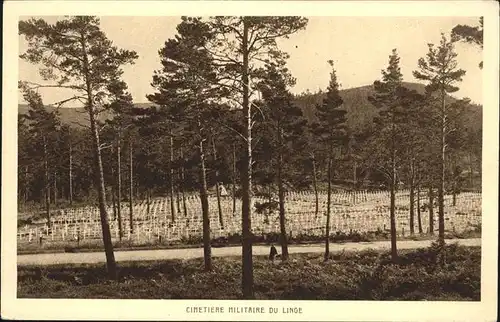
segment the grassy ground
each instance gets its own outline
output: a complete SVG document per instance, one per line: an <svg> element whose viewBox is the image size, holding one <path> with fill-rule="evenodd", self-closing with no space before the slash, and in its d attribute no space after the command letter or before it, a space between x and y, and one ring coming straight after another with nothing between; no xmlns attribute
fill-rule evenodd
<svg viewBox="0 0 500 322"><path fill-rule="evenodd" d="M288 262L275 261L274 263L262 257L254 257L255 294L257 299L338 300L480 300L480 268L481 252L480 247L464 247L451 244L442 249L435 245L430 248L400 252L400 261L396 264L392 263L387 252L369 250L360 252L338 253L332 254L329 262L324 262L321 254L293 254ZM213 272L203 272L203 259L144 262L124 262L119 265L119 278L116 282L107 280L104 265L69 265L44 267L18 267L18 298L106 298L123 299L127 298L144 299L241 299L240 285L241 281L241 259L237 257L213 258ZM439 259L444 253L445 263L441 263Z"/></svg>
<svg viewBox="0 0 500 322"><path fill-rule="evenodd" d="M85 252L104 251L101 238L81 240L78 244L76 241L57 241L53 242L49 240L43 241L41 246L35 239L32 243L18 243L17 248L17 254L57 253L60 252ZM121 241L115 241L113 245L115 250L165 249L197 248L203 246L201 237L194 237L173 242L161 242L156 241L140 243L129 241L125 239ZM388 232L375 232L359 233L355 232L349 233L332 233L331 242L335 243L352 242L363 242L382 241L390 239ZM480 227L457 233L450 231L446 231L445 236L446 239L455 239L478 238L482 237ZM241 245L241 236L236 234L230 236L213 239L211 243L213 247L218 247L237 246ZM300 235L289 239L290 244L299 244L324 243L324 236ZM258 236L254 242L255 245L267 245L272 242L278 243L279 239L279 233L272 233L265 236ZM435 240L437 236L428 234L417 234L415 235L399 236L397 240Z"/></svg>

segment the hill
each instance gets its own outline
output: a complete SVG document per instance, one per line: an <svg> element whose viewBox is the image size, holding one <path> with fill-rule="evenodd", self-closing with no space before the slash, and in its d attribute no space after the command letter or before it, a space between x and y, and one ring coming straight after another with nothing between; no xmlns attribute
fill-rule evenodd
<svg viewBox="0 0 500 322"><path fill-rule="evenodd" d="M89 126L89 120L88 113L82 108L63 107L58 109L60 119L63 124L65 124L76 127L85 126ZM27 114L30 107L26 104L18 104L18 114ZM99 119L106 119L110 117L109 113L103 112L99 117ZM51 105L46 106L47 110L51 111L57 108Z"/></svg>
<svg viewBox="0 0 500 322"><path fill-rule="evenodd" d="M347 123L349 128L356 132L371 124L374 118L378 113L377 109L367 98L375 94L373 85L364 86L340 90L340 95L344 101L343 108L347 109ZM325 97L327 92L320 92L316 93L309 93L296 96L296 104L302 109L305 116L310 122L315 121L315 108L316 104L320 104ZM473 123L481 126L482 122L482 107L478 105L471 105L471 112L470 116ZM404 82L404 86L411 90L414 90L422 94L425 92L425 85L421 84ZM457 100L455 97L449 96L450 100Z"/></svg>
<svg viewBox="0 0 500 322"><path fill-rule="evenodd" d="M374 116L378 113L376 108L369 102L368 97L374 94L373 84L364 86L340 90L340 94L344 101L344 108L348 111L347 116L347 121L349 128L356 132L371 124ZM314 121L316 117L315 114L315 105L320 103L326 95L324 91L316 93L306 93L295 96L296 104L302 109L305 116L309 121ZM62 123L74 126L88 125L89 123L87 114L83 108L60 108L59 112ZM472 123L480 125L482 122L482 107L474 104L471 111ZM424 84L411 83L403 83L406 87L422 94L425 90ZM27 113L29 107L25 104L19 104L18 109L20 114ZM135 107L144 108L152 106L152 103L135 103ZM101 119L109 118L110 114L102 113ZM456 98L450 97L454 100ZM48 108L55 108L49 106Z"/></svg>

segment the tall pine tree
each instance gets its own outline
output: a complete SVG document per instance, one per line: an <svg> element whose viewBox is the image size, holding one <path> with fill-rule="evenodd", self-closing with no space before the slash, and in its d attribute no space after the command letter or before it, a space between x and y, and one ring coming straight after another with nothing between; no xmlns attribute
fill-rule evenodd
<svg viewBox="0 0 500 322"><path fill-rule="evenodd" d="M446 164L446 138L449 131L448 109L449 101L447 94L455 92L460 89L454 85L461 81L466 72L458 68L458 64L456 59L457 55L454 49L454 43L448 40L444 34L442 34L440 44L437 48L432 44L427 45L429 50L425 58L418 59L418 70L413 72L414 77L428 82L426 89L429 94L437 97L439 103L437 107L437 114L440 120L439 131L440 129L440 154L438 196L438 219L439 239L440 243L444 244L444 201L445 186Z"/></svg>
<svg viewBox="0 0 500 322"><path fill-rule="evenodd" d="M401 117L403 113L399 94L402 88L402 84L403 76L400 69L399 64L400 59L395 48L389 58L389 66L384 70L382 70L382 80L374 81L374 88L375 94L368 99L379 109L379 114L375 121L378 125L380 144L373 145L377 147L381 146L386 151L389 157L387 161L385 153L377 154L382 160L382 166L383 172L389 180L390 196L390 224L391 246L391 256L393 261L397 260L396 228L395 205L396 199L397 177L397 155L400 150L401 141L399 140Z"/></svg>
<svg viewBox="0 0 500 322"><path fill-rule="evenodd" d="M331 214L332 181L333 171L332 167L335 157L339 155L338 151L342 151L348 140L346 126L346 117L347 111L342 109L343 101L340 95L339 90L340 85L338 83L333 61L329 60L328 62L332 69L330 76L329 84L326 92L326 96L321 104L316 105L316 113L318 122L313 125L313 130L318 140L323 146L327 161L327 181L328 185L327 196L327 208L325 230L325 248L324 259L326 262L329 258L330 224Z"/></svg>
<svg viewBox="0 0 500 322"><path fill-rule="evenodd" d="M262 125L266 127L270 133L270 147L273 151L276 167L275 166L278 191L279 215L280 227L281 245L282 251L281 256L282 260L288 260L288 239L286 229L285 198L285 181L291 179L294 174L293 164L294 156L300 155L303 133L306 122L302 114L302 110L293 103L293 95L288 91L288 87L294 85L295 81L284 66L268 65L265 71L267 75L264 81L259 84L259 88L262 93L264 103L264 107Z"/></svg>
<svg viewBox="0 0 500 322"><path fill-rule="evenodd" d="M286 60L289 56L278 48L277 40L288 37L306 27L308 20L302 17L263 17L246 17L219 16L210 18L209 25L214 37L210 44L208 49L218 66L218 85L229 89L230 93L226 98L237 104L238 108L242 108L245 125L242 136L244 140L243 164L241 177L242 193L242 290L244 298L254 298L253 283L253 272L252 241L253 237L251 230L252 198L252 129L254 125L251 100L251 95L256 92L252 89L252 84L258 83L260 72L256 62L263 62L267 63Z"/></svg>
<svg viewBox="0 0 500 322"><path fill-rule="evenodd" d="M103 109L104 104L109 96L107 85L112 81L120 78L123 72L121 66L128 64L132 64L138 56L135 52L119 49L106 36L100 28L100 19L93 16L70 16L49 25L44 19L31 19L19 22L19 33L25 36L28 42L28 50L19 57L35 64L41 64L40 75L47 81L54 81L54 84L37 85L32 87L43 87L66 88L74 91L75 95L63 101L64 103L77 100L83 103L89 117L94 161L93 173L98 192L100 216L109 277L114 280L117 276L116 267L106 207L105 185L101 153L99 114Z"/></svg>
<svg viewBox="0 0 500 322"><path fill-rule="evenodd" d="M209 137L209 129L211 110L216 107L212 100L219 95L217 88L211 84L215 83L211 56L205 48L207 42L211 36L208 25L202 23L199 18L183 17L181 22L177 27L178 35L173 39L169 39L159 53L161 58L162 68L154 73L152 84L158 92L148 95L148 99L164 108L164 112L171 123L179 123L181 119L187 122L186 126L183 131L184 136L193 136L197 146L199 165L199 191L202 211L205 270L212 270L210 235L210 226L206 164L206 157L207 141Z"/></svg>
<svg viewBox="0 0 500 322"><path fill-rule="evenodd" d="M45 203L45 209L47 221L47 225L51 226L50 193L50 189L52 178L51 174L55 172L56 161L54 157L58 146L57 142L58 132L60 128L60 122L57 111L48 111L44 105L41 96L36 92L27 87L22 83L19 84L24 94L24 99L28 102L29 106L28 114L21 117L28 121L28 132L30 135L30 144L34 147L39 147L35 149L41 153L36 156L37 162L43 164L43 187Z"/></svg>
<svg viewBox="0 0 500 322"><path fill-rule="evenodd" d="M131 94L127 92L127 84L121 80L115 79L109 83L107 87L110 94L110 102L105 107L113 112L113 118L106 122L112 127L114 134L114 139L116 147L116 177L111 180L116 183L117 206L116 208L118 223L120 241L123 236L124 232L122 221L121 205L122 199L122 147L124 134L131 131L134 125L133 108L133 103ZM129 212L129 229L132 234L133 231L133 213Z"/></svg>

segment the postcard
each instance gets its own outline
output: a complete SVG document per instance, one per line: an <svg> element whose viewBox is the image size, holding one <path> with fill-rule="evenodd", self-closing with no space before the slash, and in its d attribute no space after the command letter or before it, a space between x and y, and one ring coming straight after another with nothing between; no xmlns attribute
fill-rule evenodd
<svg viewBox="0 0 500 322"><path fill-rule="evenodd" d="M498 3L491 1L376 2L308 1L7 1L4 6L2 154L2 318L43 320L328 321L495 321L497 307L498 169Z"/></svg>

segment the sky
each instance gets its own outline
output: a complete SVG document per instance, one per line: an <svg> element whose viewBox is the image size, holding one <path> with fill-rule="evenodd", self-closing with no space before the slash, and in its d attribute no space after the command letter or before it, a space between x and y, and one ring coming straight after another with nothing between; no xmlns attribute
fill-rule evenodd
<svg viewBox="0 0 500 322"><path fill-rule="evenodd" d="M343 89L371 84L381 77L381 70L387 66L392 49L396 48L400 57L400 65L405 82L418 82L412 75L412 71L416 69L418 59L425 56L428 50L427 43L439 44L441 33L449 34L452 28L458 24L478 25L478 17L310 17L306 29L278 42L280 48L290 54L288 66L297 81L291 91L297 94L307 90L314 92L320 89L324 90L328 86L330 67L327 62L330 59L334 61L338 79ZM159 50L167 39L172 38L176 33L176 26L180 21L180 17L154 17L150 16L134 17L121 16L109 17L102 16L101 21L101 28L117 47L137 51L139 57L134 65L124 67L124 78L136 103L147 102L146 95L154 92L150 85L154 71L160 68ZM478 66L483 57L480 49L471 45L459 43L456 47L458 66L467 72L462 82L457 85L461 88L454 96L459 97L468 97L475 103L482 104L482 86L481 71ZM38 74L38 68L19 59L19 79L37 82L43 82ZM64 99L71 95L68 91L57 89L44 89L41 93L45 104L50 104ZM23 36L19 36L20 54L28 47ZM58 17L46 17L49 22L56 21Z"/></svg>

